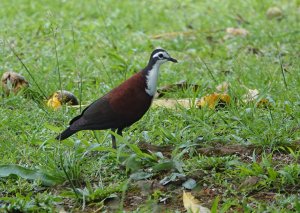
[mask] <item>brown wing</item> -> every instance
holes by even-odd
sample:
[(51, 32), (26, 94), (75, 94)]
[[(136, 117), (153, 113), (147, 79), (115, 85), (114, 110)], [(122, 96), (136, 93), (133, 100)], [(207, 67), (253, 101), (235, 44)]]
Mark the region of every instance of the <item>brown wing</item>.
[(85, 109), (80, 116), (78, 116), (71, 120), (70, 124), (70, 128), (73, 130), (97, 130), (113, 128), (115, 127), (115, 124), (119, 122), (119, 118), (117, 114), (116, 113), (112, 111), (111, 107), (110, 107), (108, 99), (106, 95), (94, 102)]
[(71, 130), (97, 130), (113, 128), (123, 128), (129, 126), (141, 118), (149, 108), (151, 104), (152, 97), (148, 95), (145, 91), (145, 80), (141, 72), (139, 72), (101, 98), (96, 101), (89, 106), (78, 116), (71, 120), (70, 125)]
[(141, 118), (146, 112), (150, 106), (152, 101), (152, 97), (147, 94), (145, 90), (146, 86), (145, 78), (141, 72), (139, 72), (126, 81), (119, 87), (113, 90), (110, 95), (109, 102), (112, 107), (113, 111), (122, 116), (122, 120), (126, 123), (126, 127), (132, 124)]

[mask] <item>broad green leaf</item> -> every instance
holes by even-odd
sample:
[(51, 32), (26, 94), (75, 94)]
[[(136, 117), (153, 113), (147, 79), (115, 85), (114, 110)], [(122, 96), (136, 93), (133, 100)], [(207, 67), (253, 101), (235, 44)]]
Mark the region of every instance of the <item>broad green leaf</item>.
[(214, 201), (211, 208), (211, 212), (213, 213), (217, 213), (218, 212), (217, 209), (220, 199), (220, 198), (218, 195), (214, 200)]
[(191, 189), (190, 190), (196, 187), (196, 185), (197, 185), (195, 180), (190, 178), (191, 179), (189, 179), (182, 184), (183, 187), (187, 189)]
[(142, 168), (142, 163), (141, 163), (136, 155), (137, 154), (132, 154), (131, 156), (126, 159), (126, 171), (129, 171), (134, 172)]
[(15, 175), (21, 177), (25, 179), (32, 180), (39, 180), (41, 181), (43, 185), (50, 186), (60, 183), (63, 181), (61, 178), (55, 177), (49, 174), (39, 170), (35, 170), (26, 168), (18, 165), (0, 165), (0, 177), (7, 177), (13, 175)]
[(175, 181), (182, 178), (185, 178), (185, 175), (184, 174), (176, 173), (172, 173), (171, 175), (167, 176), (160, 181), (159, 183), (163, 185), (165, 185), (173, 181)]
[(120, 63), (126, 65), (127, 63), (122, 57), (114, 52), (110, 51), (109, 53), (108, 51), (108, 55), (109, 55), (111, 59), (115, 59), (117, 61), (122, 62)]
[(159, 163), (155, 165), (152, 167), (154, 172), (156, 172), (166, 170), (170, 170), (175, 168), (174, 162), (172, 161), (167, 161), (165, 162)]
[(133, 144), (131, 144), (127, 143), (127, 144), (132, 150), (133, 151), (140, 157), (146, 158), (154, 161), (156, 160), (155, 156), (151, 155), (147, 153), (143, 152), (142, 151), (137, 145)]
[(61, 132), (61, 128), (60, 128), (56, 126), (54, 126), (48, 123), (44, 123), (44, 126), (48, 129), (56, 133), (60, 133)]
[(134, 180), (141, 180), (149, 178), (153, 176), (153, 175), (154, 174), (141, 171), (139, 171), (130, 175), (130, 178)]
[(95, 151), (104, 152), (108, 152), (116, 154), (117, 153), (116, 149), (110, 148), (112, 147), (107, 147), (101, 146), (98, 144), (96, 145), (94, 145), (89, 147), (89, 151)]

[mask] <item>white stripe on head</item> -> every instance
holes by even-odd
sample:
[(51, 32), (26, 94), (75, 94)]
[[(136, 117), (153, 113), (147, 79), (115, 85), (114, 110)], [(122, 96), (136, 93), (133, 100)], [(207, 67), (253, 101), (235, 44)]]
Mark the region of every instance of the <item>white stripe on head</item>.
[(162, 55), (164, 59), (165, 58), (170, 58), (169, 54), (165, 51), (160, 51), (156, 53), (151, 57), (153, 58), (158, 57), (160, 60), (160, 57), (158, 56)]

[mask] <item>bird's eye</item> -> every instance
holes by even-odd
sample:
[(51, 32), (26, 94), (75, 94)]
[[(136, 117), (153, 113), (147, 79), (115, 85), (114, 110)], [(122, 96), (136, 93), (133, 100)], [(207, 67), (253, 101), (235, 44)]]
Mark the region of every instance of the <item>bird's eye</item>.
[(163, 54), (159, 54), (158, 56), (161, 60), (163, 58)]

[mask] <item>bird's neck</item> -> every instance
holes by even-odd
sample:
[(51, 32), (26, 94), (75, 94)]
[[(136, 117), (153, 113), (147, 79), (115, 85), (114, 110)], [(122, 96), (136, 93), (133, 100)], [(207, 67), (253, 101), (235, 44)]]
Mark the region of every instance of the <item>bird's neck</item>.
[(145, 73), (146, 82), (146, 86), (145, 90), (147, 94), (153, 97), (155, 95), (157, 87), (157, 82), (159, 73), (159, 69), (161, 64), (157, 63), (153, 64), (150, 64), (146, 67), (144, 71)]

